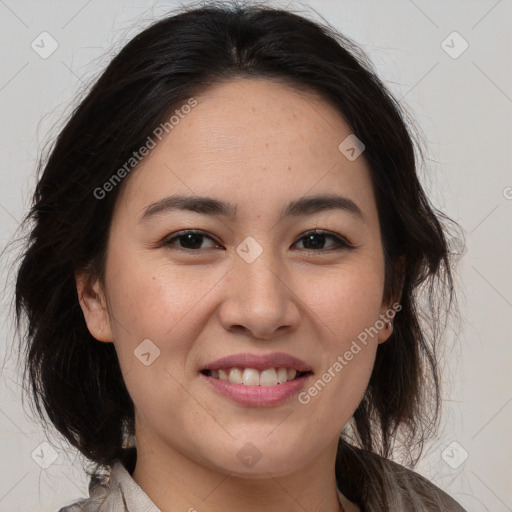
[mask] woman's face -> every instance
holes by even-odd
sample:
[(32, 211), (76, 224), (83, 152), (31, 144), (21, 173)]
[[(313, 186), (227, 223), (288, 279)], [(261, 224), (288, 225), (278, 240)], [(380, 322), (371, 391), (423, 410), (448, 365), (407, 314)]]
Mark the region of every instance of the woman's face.
[[(337, 148), (352, 131), (331, 106), (320, 99), (276, 82), (260, 80), (237, 80), (214, 87), (196, 98), (197, 105), (185, 114), (128, 178), (116, 204), (108, 245), (105, 288), (94, 285), (99, 298), (81, 302), (90, 332), (99, 340), (114, 343), (126, 384), (135, 406), (137, 436), (160, 455), (179, 453), (204, 466), (241, 475), (286, 474), (308, 465), (322, 453), (334, 458), (339, 435), (362, 399), (370, 377), (378, 344), (391, 334), (378, 320), (391, 306), (383, 303), (384, 265), (376, 203), (364, 154), (357, 158)], [(195, 200), (205, 197), (233, 206), (233, 215), (222, 215), (213, 208), (197, 211), (161, 206), (148, 210), (152, 205), (177, 194)], [(271, 357), (279, 352), (300, 359), (311, 372), (297, 381), (276, 384), (274, 379), (285, 380), (299, 364)], [(321, 208), (322, 200), (287, 210), (288, 204), (324, 195), (345, 197), (340, 207)], [(217, 380), (215, 361), (228, 356), (240, 356), (238, 361), (225, 362)], [(269, 361), (244, 359), (247, 355), (270, 357)], [(201, 231), (194, 235), (175, 237), (183, 230)], [(86, 293), (81, 277), (77, 278), (80, 295)], [(311, 235), (310, 230), (324, 230), (329, 233)], [(250, 385), (258, 379), (269, 386)], [(240, 377), (246, 384), (235, 383)]]

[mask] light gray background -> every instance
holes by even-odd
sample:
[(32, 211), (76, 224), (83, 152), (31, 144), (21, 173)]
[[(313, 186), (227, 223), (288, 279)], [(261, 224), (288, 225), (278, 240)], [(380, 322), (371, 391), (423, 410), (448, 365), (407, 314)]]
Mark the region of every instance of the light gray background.
[[(511, 468), (512, 380), (509, 369), (512, 356), (511, 330), (512, 306), (511, 232), (512, 208), (511, 138), (512, 126), (512, 2), (508, 0), (413, 1), (322, 0), (302, 3), (276, 2), (272, 4), (302, 9), (316, 19), (315, 11), (362, 46), (370, 55), (380, 77), (409, 109), (426, 135), (431, 161), (424, 183), (434, 203), (464, 227), (467, 247), (457, 274), (463, 326), (457, 336), (455, 326), (446, 333), (453, 348), (446, 354), (443, 423), (437, 439), (428, 446), (417, 470), (458, 500), (470, 512), (512, 512)], [(129, 38), (174, 6), (176, 2), (124, 1), (28, 1), (0, 0), (0, 106), (1, 110), (0, 219), (2, 246), (10, 240), (28, 207), (34, 184), (35, 163), (42, 145), (58, 131), (83, 85), (97, 76), (112, 56)], [(73, 500), (87, 495), (87, 477), (81, 473), (78, 454), (54, 436), (47, 440), (41, 427), (28, 416), (20, 401), (20, 382), (11, 360), (6, 360), (0, 385), (0, 512), (54, 511)], [(8, 306), (12, 293), (12, 277), (3, 272), (2, 278), (7, 287), (2, 300), (2, 352), (11, 346), (13, 334)], [(44, 60), (30, 46), (46, 30), (58, 43), (57, 51)], [(440, 44), (455, 30), (470, 46), (457, 59), (449, 55)], [(37, 454), (50, 461), (54, 449), (57, 458), (46, 470), (36, 463)], [(462, 48), (462, 39), (452, 36), (448, 40), (452, 53)]]

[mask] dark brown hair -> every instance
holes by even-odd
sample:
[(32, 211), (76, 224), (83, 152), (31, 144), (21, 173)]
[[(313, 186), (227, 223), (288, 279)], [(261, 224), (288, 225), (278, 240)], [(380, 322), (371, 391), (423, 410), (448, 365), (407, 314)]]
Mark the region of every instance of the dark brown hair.
[[(251, 6), (217, 2), (202, 7), (188, 8), (158, 21), (132, 39), (111, 62), (69, 118), (46, 157), (40, 159), (38, 181), (30, 210), (24, 220), (25, 225), (32, 223), (21, 253), (15, 288), (16, 326), (20, 333), (25, 373), (37, 411), (43, 423), (46, 413), (53, 426), (86, 457), (97, 464), (109, 464), (116, 458), (133, 461), (134, 448), (127, 448), (126, 437), (134, 432), (134, 407), (123, 380), (114, 345), (96, 341), (88, 331), (78, 299), (74, 272), (83, 268), (103, 282), (106, 243), (119, 185), (100, 200), (92, 192), (103, 185), (146, 140), (172, 109), (215, 84), (232, 79), (257, 77), (277, 81), (318, 94), (341, 113), (355, 135), (365, 144), (364, 157), (370, 169), (377, 202), (385, 260), (385, 300), (398, 300), (402, 307), (394, 320), (394, 330), (388, 342), (379, 345), (367, 392), (341, 437), (336, 470), (338, 476), (349, 472), (351, 447), (389, 457), (397, 439), (408, 453), (418, 448), (436, 428), (441, 406), (437, 348), (445, 316), (455, 299), (444, 220), (454, 222), (432, 206), (419, 183), (418, 171), (424, 162), (422, 147), (407, 124), (408, 114), (378, 79), (367, 56), (356, 44), (330, 27), (285, 10), (263, 6)], [(362, 476), (361, 487), (342, 489), (351, 500), (359, 501), (373, 484), (378, 493), (377, 477)], [(20, 329), (24, 318), (27, 329)]]

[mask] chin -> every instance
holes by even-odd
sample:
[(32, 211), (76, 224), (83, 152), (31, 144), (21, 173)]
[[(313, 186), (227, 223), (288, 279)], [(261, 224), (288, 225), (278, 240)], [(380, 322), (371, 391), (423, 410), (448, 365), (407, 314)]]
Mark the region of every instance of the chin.
[[(210, 465), (219, 471), (230, 473), (233, 477), (246, 478), (264, 478), (285, 476), (297, 471), (298, 467), (306, 463), (303, 442), (288, 445), (282, 440), (275, 440), (271, 442), (263, 437), (252, 441), (247, 436), (245, 441), (233, 442), (232, 446), (226, 446), (219, 451), (202, 449), (198, 451), (203, 454), (202, 463), (208, 458)], [(206, 457), (207, 453), (212, 455)]]

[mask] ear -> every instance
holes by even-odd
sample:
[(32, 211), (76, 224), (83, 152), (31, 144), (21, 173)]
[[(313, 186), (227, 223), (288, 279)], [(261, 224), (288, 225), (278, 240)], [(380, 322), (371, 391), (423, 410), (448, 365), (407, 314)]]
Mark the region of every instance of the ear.
[(112, 342), (113, 340), (106, 300), (98, 280), (91, 281), (90, 275), (85, 272), (77, 272), (75, 274), (75, 279), (79, 301), (89, 331), (93, 337), (102, 342)]
[(379, 319), (382, 320), (383, 326), (379, 331), (378, 338), (378, 344), (382, 343), (388, 340), (393, 331), (393, 324), (395, 315), (403, 308), (400, 303), (405, 279), (406, 261), (405, 256), (403, 255), (398, 258), (395, 264), (395, 271), (394, 275), (395, 281), (399, 285), (395, 285), (395, 288), (391, 302), (382, 303)]
[[(381, 311), (377, 325), (379, 326), (378, 339), (378, 344), (385, 343), (391, 335), (393, 331), (393, 322), (394, 314), (396, 311), (392, 304), (390, 304), (383, 308)], [(394, 304), (397, 305), (396, 301)]]

